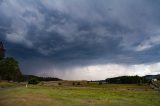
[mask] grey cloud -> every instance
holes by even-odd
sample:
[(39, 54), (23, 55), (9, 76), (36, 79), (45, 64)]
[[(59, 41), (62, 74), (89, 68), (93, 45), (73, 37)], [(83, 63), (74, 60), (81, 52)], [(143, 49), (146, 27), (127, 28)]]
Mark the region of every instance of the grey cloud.
[[(34, 0), (21, 1), (17, 0), (4, 0), (0, 2), (0, 38), (6, 42), (6, 46), (8, 50), (7, 55), (14, 56), (22, 62), (21, 66), (25, 71), (24, 67), (28, 67), (26, 63), (33, 60), (39, 59), (39, 65), (45, 62), (42, 60), (50, 61), (46, 63), (52, 63), (58, 66), (63, 63), (64, 67), (69, 67), (73, 65), (71, 64), (78, 65), (103, 64), (109, 63), (126, 64), (135, 64), (146, 63), (146, 64), (159, 61), (159, 41), (160, 33), (159, 31), (160, 25), (159, 21), (160, 17), (159, 10), (160, 8), (158, 4), (160, 3), (158, 0), (153, 1), (149, 0), (130, 1), (126, 0), (117, 1), (109, 0), (99, 0), (101, 1), (93, 0)], [(38, 65), (34, 66), (29, 67), (36, 67), (30, 70), (38, 70)], [(47, 64), (46, 67), (50, 67)]]

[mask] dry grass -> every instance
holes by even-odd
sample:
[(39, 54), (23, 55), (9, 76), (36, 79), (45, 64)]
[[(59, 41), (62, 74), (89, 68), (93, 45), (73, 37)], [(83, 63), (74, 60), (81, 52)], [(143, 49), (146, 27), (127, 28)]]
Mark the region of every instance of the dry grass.
[[(61, 82), (62, 83), (64, 84), (60, 85), (55, 85), (59, 83), (61, 83), (59, 82), (45, 82), (43, 86), (41, 84), (36, 86), (31, 86), (30, 84), (28, 88), (25, 88), (25, 86), (17, 86), (16, 84), (16, 88), (10, 89), (4, 89), (0, 91), (0, 106), (107, 106), (156, 106), (160, 106), (160, 96), (160, 92), (150, 89), (149, 86), (145, 85), (126, 85), (106, 84), (98, 85), (98, 83), (91, 83), (87, 85), (87, 83), (81, 81), (81, 85), (72, 85), (73, 82), (68, 81), (66, 82)], [(3, 82), (3, 86), (5, 85)], [(49, 85), (46, 84), (49, 83)]]
[(32, 93), (33, 94), (29, 93), (31, 94), (18, 95), (12, 96), (7, 96), (4, 98), (2, 98), (0, 99), (1, 103), (0, 101), (0, 106), (2, 105), (3, 106), (45, 106), (43, 105), (48, 106), (52, 106), (56, 105), (61, 106), (63, 105), (59, 102), (53, 99), (48, 96), (45, 95)]

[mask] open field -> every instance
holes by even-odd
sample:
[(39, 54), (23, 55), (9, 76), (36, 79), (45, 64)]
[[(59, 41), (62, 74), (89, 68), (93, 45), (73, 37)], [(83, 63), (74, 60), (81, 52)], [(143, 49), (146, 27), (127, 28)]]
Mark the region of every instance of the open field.
[(126, 85), (118, 84), (106, 84), (98, 85), (100, 84), (94, 82), (92, 83), (88, 83), (84, 81), (81, 81), (79, 85), (78, 83), (80, 82), (66, 81), (63, 81), (59, 82), (45, 82), (41, 83), (38, 85), (29, 85), (27, 89), (24, 84), (20, 84), (4, 82), (0, 82), (0, 106), (160, 106), (160, 92), (152, 89), (147, 85), (143, 85), (125, 84)]

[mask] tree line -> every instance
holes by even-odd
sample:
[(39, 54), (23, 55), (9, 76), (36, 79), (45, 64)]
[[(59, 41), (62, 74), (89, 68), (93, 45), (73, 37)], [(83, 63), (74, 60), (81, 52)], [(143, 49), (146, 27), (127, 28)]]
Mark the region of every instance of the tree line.
[(136, 84), (147, 83), (149, 80), (147, 78), (138, 76), (119, 76), (121, 77), (110, 78), (106, 79), (107, 84), (108, 83), (121, 84)]
[(31, 79), (35, 79), (39, 81), (60, 81), (61, 79), (54, 77), (41, 77), (33, 75), (23, 75), (23, 81), (27, 81)]

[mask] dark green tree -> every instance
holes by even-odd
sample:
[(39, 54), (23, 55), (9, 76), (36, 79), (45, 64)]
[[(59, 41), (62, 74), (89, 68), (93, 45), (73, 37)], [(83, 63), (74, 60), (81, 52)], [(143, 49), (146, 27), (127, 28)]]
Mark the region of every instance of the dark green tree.
[(116, 83), (129, 84), (140, 84), (148, 82), (147, 81), (144, 77), (134, 76), (120, 76), (122, 77), (118, 77), (106, 79), (106, 82), (111, 83)]
[(29, 78), (28, 84), (34, 84), (35, 85), (39, 83), (38, 79), (36, 78), (31, 78), (30, 80)]
[(18, 63), (14, 58), (8, 58), (10, 57), (6, 58), (2, 60), (0, 60), (0, 78), (3, 80), (7, 80), (10, 81), (8, 80), (19, 81), (20, 80), (22, 75), (19, 68)]
[(5, 56), (5, 50), (2, 42), (0, 40), (0, 60), (2, 60)]

